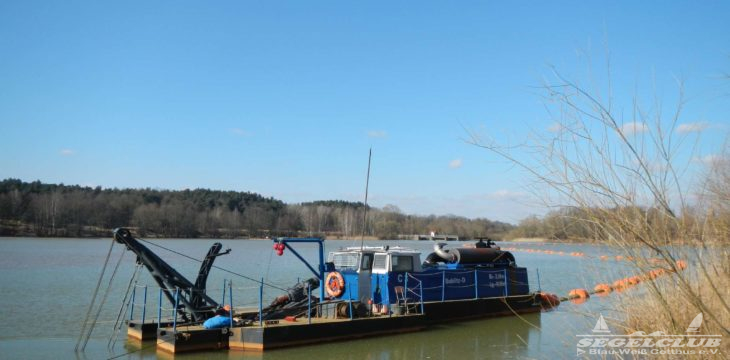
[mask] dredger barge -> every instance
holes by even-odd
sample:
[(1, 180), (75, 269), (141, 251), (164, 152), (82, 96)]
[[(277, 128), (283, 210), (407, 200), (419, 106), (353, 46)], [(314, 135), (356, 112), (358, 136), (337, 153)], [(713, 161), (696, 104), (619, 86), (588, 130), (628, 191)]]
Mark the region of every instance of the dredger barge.
[[(527, 269), (518, 266), (512, 253), (499, 249), (492, 241), (472, 243), (460, 248), (445, 249), (445, 244), (436, 243), (433, 252), (422, 261), (419, 251), (401, 247), (350, 247), (331, 252), (325, 262), (323, 238), (273, 238), (274, 250), (282, 256), (287, 249), (308, 267), (314, 276), (293, 286), (267, 306), (263, 305), (263, 293), (259, 294), (258, 310), (239, 311), (216, 301), (205, 293), (207, 277), (217, 256), (227, 254), (219, 243), (213, 245), (203, 261), (195, 283), (189, 281), (132, 235), (128, 229), (114, 229), (114, 239), (136, 254), (138, 263), (143, 264), (160, 287), (160, 306), (155, 320), (145, 319), (144, 309), (140, 320), (130, 314), (127, 330), (129, 338), (157, 341), (158, 350), (175, 353), (199, 350), (228, 349), (261, 350), (421, 330), (433, 324), (485, 317), (504, 316), (533, 312), (554, 306), (558, 299), (553, 295), (529, 291)], [(311, 243), (318, 245), (318, 264), (313, 266), (297, 252), (296, 245)], [(172, 306), (173, 312), (170, 319), (162, 320), (162, 294)], [(202, 324), (217, 316), (223, 316), (224, 323), (208, 329)]]

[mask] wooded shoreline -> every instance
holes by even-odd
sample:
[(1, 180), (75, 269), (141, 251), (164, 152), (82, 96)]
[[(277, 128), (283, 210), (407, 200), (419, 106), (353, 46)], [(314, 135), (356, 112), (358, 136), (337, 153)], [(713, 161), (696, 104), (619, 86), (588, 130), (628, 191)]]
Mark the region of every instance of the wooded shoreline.
[(481, 218), (473, 219), (451, 215), (439, 216), (433, 215), (425, 216), (404, 214), (396, 205), (387, 205), (382, 208), (370, 207), (362, 203), (337, 200), (318, 201), (296, 204), (287, 204), (280, 200), (248, 192), (224, 191), (201, 189), (175, 191), (151, 189), (107, 189), (58, 184), (45, 184), (38, 181), (26, 182), (16, 179), (0, 180), (0, 236), (79, 237), (106, 237), (114, 227), (133, 227), (139, 236), (167, 238), (261, 238), (281, 236), (313, 236), (347, 238), (395, 239), (402, 234), (426, 234), (432, 232), (456, 235), (462, 238), (484, 237), (501, 238), (515, 226), (510, 224)]

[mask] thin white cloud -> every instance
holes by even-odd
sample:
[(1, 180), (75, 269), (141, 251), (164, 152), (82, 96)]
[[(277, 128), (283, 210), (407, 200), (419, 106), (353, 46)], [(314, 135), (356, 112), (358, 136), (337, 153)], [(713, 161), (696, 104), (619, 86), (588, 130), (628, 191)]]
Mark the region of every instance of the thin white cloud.
[(637, 167), (642, 166), (646, 166), (649, 170), (653, 171), (658, 172), (666, 171), (669, 167), (669, 164), (665, 162), (658, 161), (654, 161), (643, 159), (645, 160), (641, 161), (635, 159), (631, 161), (632, 164)]
[(557, 123), (553, 123), (548, 129), (549, 132), (553, 133), (557, 133), (561, 132), (564, 128), (565, 127), (561, 124), (556, 122)]
[(383, 138), (387, 137), (387, 132), (382, 130), (370, 130), (372, 131), (368, 131), (367, 135), (371, 138)]
[(697, 162), (704, 164), (708, 166), (712, 166), (719, 165), (726, 162), (730, 162), (730, 159), (724, 156), (715, 154), (710, 154), (702, 157), (698, 157), (694, 158), (694, 161)]
[(701, 132), (705, 130), (710, 126), (707, 122), (695, 122), (693, 123), (689, 123), (681, 124), (677, 127), (676, 132), (682, 134), (697, 132), (697, 133)]
[(463, 163), (462, 159), (458, 158), (449, 162), (449, 168), (456, 169), (462, 167)]
[(501, 189), (487, 195), (488, 200), (489, 199), (514, 199), (524, 197), (526, 194), (522, 192), (517, 192), (504, 189)]
[(252, 135), (251, 133), (245, 130), (238, 128), (233, 128), (229, 130), (235, 135), (243, 137), (247, 137)]
[(71, 149), (61, 149), (60, 152), (61, 155), (64, 156), (72, 156), (76, 154), (76, 151)]
[(648, 131), (648, 127), (645, 123), (635, 122), (631, 122), (625, 124), (621, 126), (620, 131), (625, 135), (632, 135), (645, 132)]

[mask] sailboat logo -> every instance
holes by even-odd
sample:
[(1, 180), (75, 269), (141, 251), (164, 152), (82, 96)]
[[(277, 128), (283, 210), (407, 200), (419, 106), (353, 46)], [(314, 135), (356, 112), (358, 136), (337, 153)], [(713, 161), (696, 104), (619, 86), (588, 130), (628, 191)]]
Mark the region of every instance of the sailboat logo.
[(592, 331), (594, 333), (610, 333), (610, 331), (607, 325), (605, 320), (601, 314), (595, 326)]
[(624, 355), (630, 355), (641, 358), (645, 357), (650, 352), (654, 354), (676, 354), (680, 355), (719, 354), (723, 335), (708, 335), (700, 334), (700, 330), (703, 320), (703, 313), (698, 313), (689, 325), (685, 334), (668, 334), (660, 330), (648, 334), (643, 331), (635, 331), (629, 334), (612, 334), (601, 313), (591, 334), (584, 334), (576, 335), (579, 339), (576, 345), (576, 356), (581, 357), (588, 355), (599, 355), (603, 357), (615, 356), (620, 358)]
[(699, 313), (693, 320), (690, 324), (686, 331), (688, 333), (698, 333), (703, 320), (703, 314)]

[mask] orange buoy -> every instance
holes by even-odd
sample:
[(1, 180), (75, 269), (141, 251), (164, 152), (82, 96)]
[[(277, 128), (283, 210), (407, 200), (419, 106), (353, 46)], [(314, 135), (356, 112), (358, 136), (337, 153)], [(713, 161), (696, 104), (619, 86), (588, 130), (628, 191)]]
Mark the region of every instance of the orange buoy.
[(609, 257), (605, 255), (601, 255), (603, 256), (600, 256), (600, 260), (602, 261), (606, 261), (608, 258)]
[(657, 278), (658, 276), (656, 272), (656, 270), (651, 270), (647, 272), (647, 278), (651, 279), (652, 280)]
[(558, 306), (560, 304), (560, 300), (558, 296), (555, 294), (549, 294), (550, 299), (552, 304), (554, 304), (554, 306)]
[(687, 262), (683, 260), (677, 260), (676, 262), (676, 266), (679, 270), (683, 270), (687, 268)]
[(568, 297), (571, 298), (589, 298), (590, 296), (587, 290), (586, 289), (578, 288), (579, 289), (574, 289), (569, 292)]
[(613, 290), (618, 293), (628, 290), (629, 286), (628, 280), (625, 278), (616, 281), (612, 284)]
[(586, 289), (578, 288), (579, 289), (574, 289), (569, 292), (568, 297), (573, 304), (581, 304), (585, 302), (590, 296), (587, 290)]
[(637, 276), (633, 276), (629, 278), (628, 277), (628, 281), (629, 285), (636, 285), (640, 283), (641, 281), (641, 279)]
[(556, 307), (560, 304), (560, 299), (556, 296), (558, 295), (548, 293), (544, 293), (540, 292), (542, 293), (538, 293), (540, 300), (541, 304), (547, 308), (551, 308)]
[(598, 296), (605, 296), (611, 293), (612, 289), (610, 285), (603, 283), (599, 284), (594, 287), (594, 290)]
[(618, 261), (619, 261), (623, 260), (623, 256), (619, 255), (618, 255), (614, 258)]
[(619, 290), (625, 288), (627, 285), (626, 279), (619, 279), (621, 280), (616, 280), (612, 285), (615, 290)]

